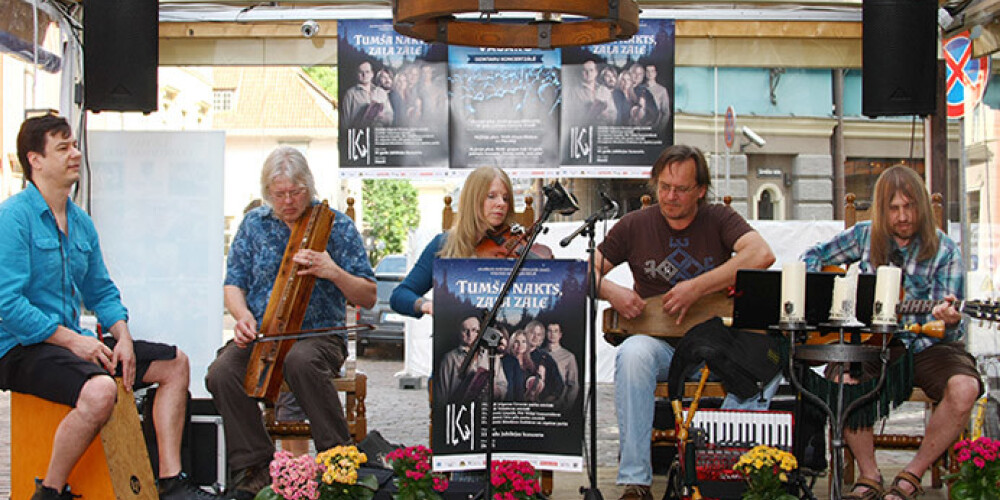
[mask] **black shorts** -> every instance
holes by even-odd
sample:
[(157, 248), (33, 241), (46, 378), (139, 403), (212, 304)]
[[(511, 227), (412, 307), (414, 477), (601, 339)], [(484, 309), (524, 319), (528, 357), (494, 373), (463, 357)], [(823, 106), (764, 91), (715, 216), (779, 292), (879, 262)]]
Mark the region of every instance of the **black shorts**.
[[(979, 381), (979, 397), (984, 393), (984, 386), (976, 365), (975, 358), (966, 350), (963, 342), (938, 342), (914, 355), (913, 382), (914, 386), (919, 387), (935, 402), (940, 402), (943, 397), (949, 378), (955, 375), (966, 375)], [(881, 361), (864, 362), (862, 380), (870, 380), (879, 376), (881, 369)], [(906, 347), (899, 341), (894, 339), (889, 345), (890, 355), (889, 362), (890, 364), (905, 354)], [(827, 377), (833, 377), (833, 364), (827, 370)]]
[[(27, 346), (16, 346), (0, 359), (0, 389), (35, 395), (43, 399), (75, 407), (80, 392), (83, 386), (92, 376), (108, 374), (107, 370), (93, 362), (83, 360), (64, 347), (42, 342)], [(139, 340), (134, 340), (134, 349), (136, 360), (135, 388), (140, 388), (146, 385), (141, 382), (153, 361), (175, 359), (177, 351), (175, 346)], [(117, 341), (110, 336), (103, 339), (104, 343), (112, 350)], [(116, 369), (116, 376), (121, 376), (121, 364)]]

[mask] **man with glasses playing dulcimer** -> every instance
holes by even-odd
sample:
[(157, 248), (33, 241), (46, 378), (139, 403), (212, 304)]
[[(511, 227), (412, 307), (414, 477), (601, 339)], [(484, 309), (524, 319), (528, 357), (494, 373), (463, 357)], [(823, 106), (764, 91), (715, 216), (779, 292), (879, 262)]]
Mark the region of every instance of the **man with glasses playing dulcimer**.
[[(705, 203), (711, 180), (703, 152), (693, 146), (674, 145), (665, 149), (652, 167), (649, 183), (657, 195), (657, 204), (625, 215), (608, 233), (595, 255), (601, 298), (606, 299), (620, 316), (630, 319), (640, 316), (646, 307), (658, 306), (680, 324), (689, 310), (699, 299), (734, 285), (737, 270), (743, 268), (766, 268), (774, 262), (774, 255), (764, 239), (737, 213), (728, 206)], [(620, 432), (620, 459), (617, 483), (625, 487), (621, 500), (651, 500), (652, 467), (650, 456), (656, 382), (666, 380), (675, 348), (665, 340), (644, 335), (631, 335), (620, 344), (616, 355), (615, 386), (617, 415)], [(776, 377), (764, 386), (762, 394), (742, 400), (730, 393), (723, 402), (723, 408), (766, 409), (781, 377)], [(634, 289), (601, 278), (618, 265), (627, 261), (635, 281)], [(662, 293), (662, 303), (648, 306), (644, 300)]]

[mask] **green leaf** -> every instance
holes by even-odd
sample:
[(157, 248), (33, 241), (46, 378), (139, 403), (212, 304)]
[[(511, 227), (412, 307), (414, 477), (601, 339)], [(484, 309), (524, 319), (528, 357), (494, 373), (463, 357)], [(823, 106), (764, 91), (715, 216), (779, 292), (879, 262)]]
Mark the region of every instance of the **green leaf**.
[(372, 491), (376, 491), (380, 488), (377, 480), (374, 475), (366, 475), (357, 480), (356, 485)]
[(266, 486), (265, 488), (259, 491), (253, 500), (283, 500), (280, 495), (273, 491), (272, 486)]

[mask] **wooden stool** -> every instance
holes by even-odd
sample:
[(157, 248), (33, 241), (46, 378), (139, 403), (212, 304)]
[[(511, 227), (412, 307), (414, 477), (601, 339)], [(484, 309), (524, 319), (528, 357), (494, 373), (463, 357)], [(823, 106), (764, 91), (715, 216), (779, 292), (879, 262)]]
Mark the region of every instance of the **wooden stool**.
[[(367, 422), (365, 400), (367, 392), (367, 376), (363, 373), (357, 372), (352, 376), (335, 378), (334, 383), (339, 392), (343, 392), (345, 396), (344, 409), (349, 431), (355, 443), (360, 443), (367, 435)], [(273, 440), (282, 439), (311, 439), (311, 428), (308, 422), (281, 422), (275, 420), (273, 408), (267, 408), (264, 413), (265, 427)]]
[[(115, 379), (118, 383), (118, 397), (110, 419), (100, 433), (100, 439), (94, 439), (72, 471), (68, 479), (72, 493), (86, 499), (155, 500), (159, 498), (132, 394), (125, 391), (120, 379)], [(51, 402), (31, 395), (11, 392), (11, 499), (29, 499), (35, 491), (35, 478), (44, 478), (50, 460), (55, 431), (62, 420), (72, 409), (68, 406)]]

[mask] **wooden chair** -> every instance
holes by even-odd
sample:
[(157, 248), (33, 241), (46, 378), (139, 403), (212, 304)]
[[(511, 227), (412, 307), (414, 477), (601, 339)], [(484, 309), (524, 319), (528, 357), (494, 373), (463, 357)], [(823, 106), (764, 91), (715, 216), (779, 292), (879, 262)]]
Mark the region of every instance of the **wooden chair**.
[[(334, 379), (334, 384), (338, 391), (344, 394), (343, 408), (350, 433), (355, 443), (361, 442), (367, 435), (367, 420), (365, 399), (367, 394), (367, 376), (363, 373), (356, 371), (353, 361), (348, 361), (345, 376)], [(265, 427), (273, 440), (306, 440), (311, 439), (311, 428), (308, 422), (300, 421), (276, 421), (274, 407), (269, 405), (265, 408), (264, 417)], [(355, 221), (354, 197), (347, 197), (345, 214)], [(353, 314), (346, 314), (347, 319), (357, 317)], [(349, 336), (349, 341), (353, 340), (353, 332)], [(288, 390), (287, 386), (283, 386), (283, 390)]]
[[(515, 222), (525, 227), (532, 225), (535, 221), (535, 212), (533, 206), (533, 197), (529, 195), (525, 197), (525, 209), (521, 212), (515, 211), (514, 218)], [(444, 198), (444, 207), (442, 213), (442, 231), (448, 231), (454, 224), (456, 212), (452, 206), (453, 198), (447, 194)]]
[[(922, 442), (924, 434), (916, 435), (894, 434), (875, 434), (874, 439), (875, 449), (898, 449), (917, 450)], [(870, 207), (858, 208), (855, 194), (849, 192), (845, 197), (845, 228), (849, 228), (859, 221), (870, 220)], [(931, 469), (931, 485), (935, 488), (942, 488), (942, 473), (946, 472), (949, 466), (954, 468), (955, 462), (951, 445), (948, 451), (936, 460)], [(934, 407), (934, 401), (926, 395), (922, 389), (915, 387), (907, 401), (925, 404), (925, 426)], [(854, 457), (849, 448), (844, 447), (844, 472), (843, 476), (845, 484), (853, 484), (855, 479)], [(937, 228), (944, 228), (943, 219), (942, 194), (934, 193), (931, 197), (933, 214)]]

